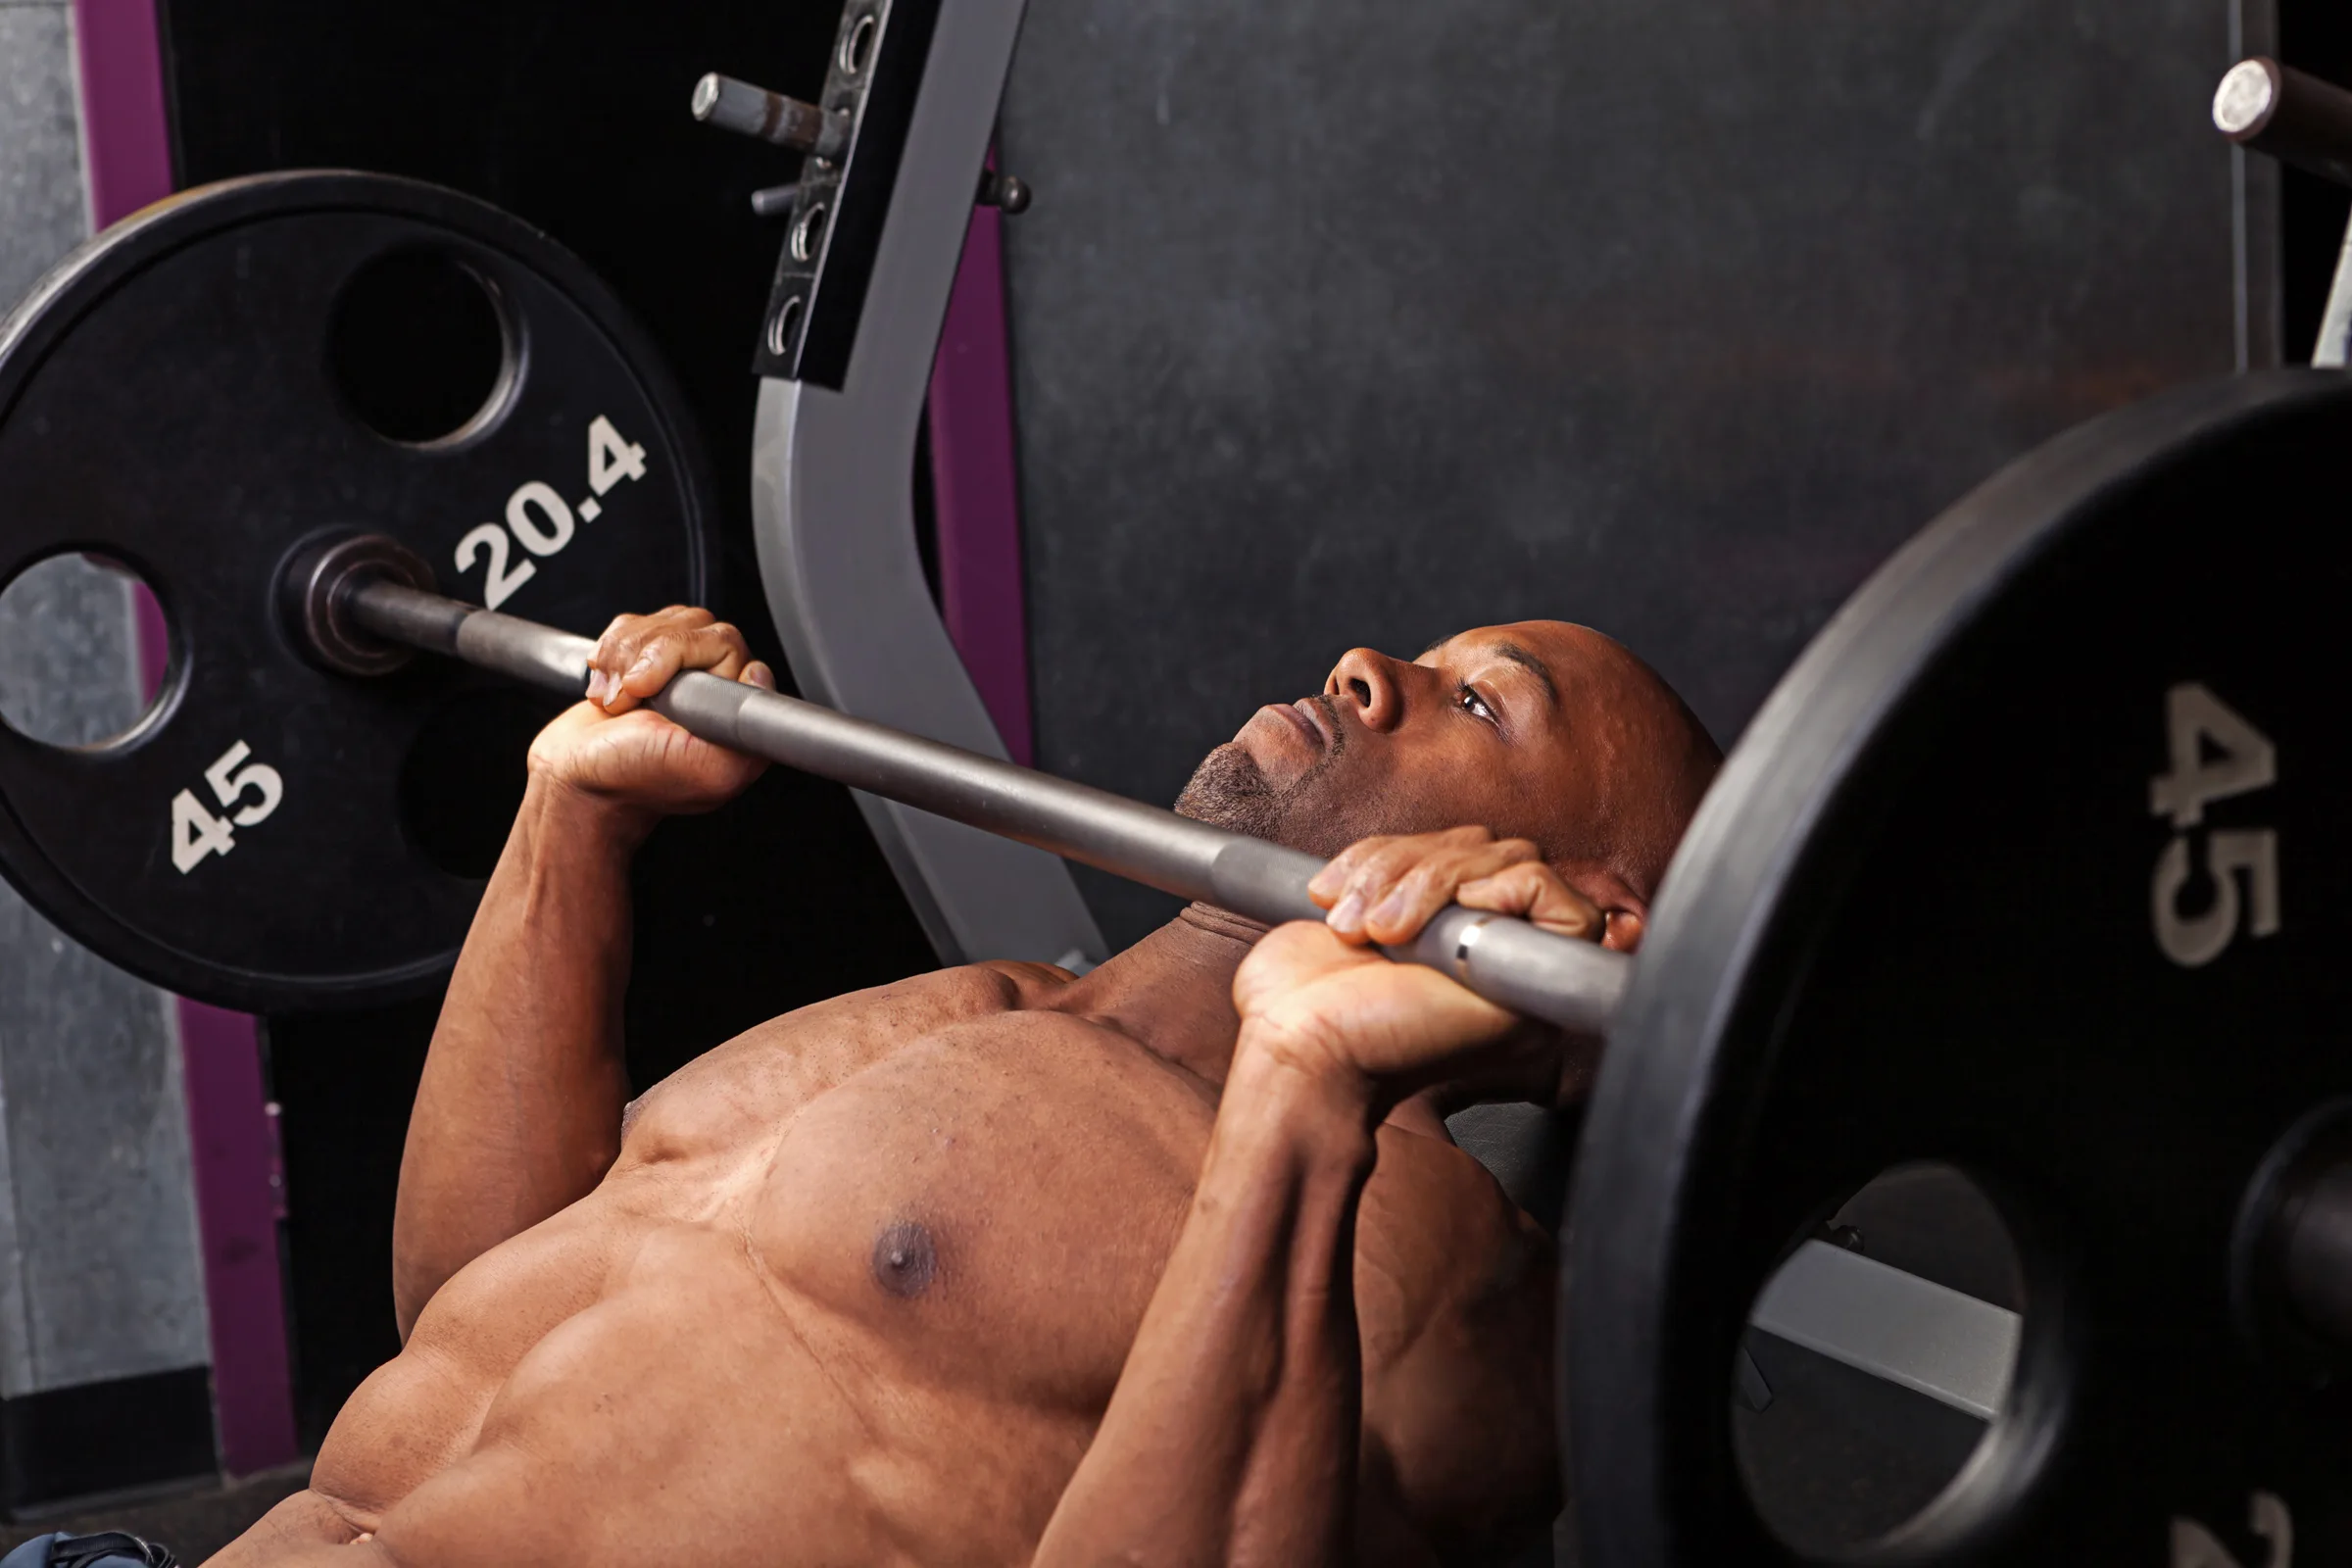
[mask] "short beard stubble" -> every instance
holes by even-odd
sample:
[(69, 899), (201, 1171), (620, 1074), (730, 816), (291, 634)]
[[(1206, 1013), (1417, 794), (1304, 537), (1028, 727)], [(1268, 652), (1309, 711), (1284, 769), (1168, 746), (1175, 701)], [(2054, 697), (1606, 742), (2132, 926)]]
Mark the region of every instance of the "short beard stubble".
[(1288, 785), (1277, 788), (1265, 776), (1257, 761), (1239, 744), (1230, 742), (1214, 749), (1200, 764), (1173, 806), (1177, 813), (1223, 829), (1315, 853), (1326, 835), (1314, 786), (1333, 768), (1346, 746), (1346, 731), (1324, 696), (1309, 699), (1325, 707), (1331, 743), (1319, 758)]

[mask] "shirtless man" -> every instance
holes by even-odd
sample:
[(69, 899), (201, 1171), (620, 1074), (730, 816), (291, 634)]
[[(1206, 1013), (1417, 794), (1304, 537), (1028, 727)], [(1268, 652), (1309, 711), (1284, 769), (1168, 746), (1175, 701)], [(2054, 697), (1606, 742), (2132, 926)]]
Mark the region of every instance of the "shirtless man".
[(1315, 884), (1330, 920), (1277, 933), (1198, 906), (1082, 978), (1039, 963), (970, 964), (802, 1008), (718, 1047), (627, 1105), (619, 1021), (628, 961), (630, 855), (663, 815), (709, 809), (748, 785), (760, 764), (694, 739), (639, 705), (683, 667), (771, 685), (735, 631), (696, 610), (617, 620), (598, 648), (589, 695), (535, 740), (527, 795), (456, 970), (413, 1110), (395, 1220), (395, 1307), (406, 1347), (345, 1404), (302, 1492), (215, 1559), (216, 1564), (709, 1565), (1466, 1559), (1539, 1536), (1557, 1506), (1550, 1370), (1554, 1277), (1549, 1241), (1446, 1135), (1441, 1112), (1472, 1098), (1572, 1101), (1590, 1071), (1590, 1049), (1524, 1027), (1433, 973), (1388, 965), (1348, 945), (1404, 939), (1450, 898), (1633, 949), (1663, 865), (1719, 759), (1682, 703), (1623, 648), (1583, 628), (1539, 621), (1463, 633), (1407, 662), (1352, 650), (1315, 697), (1262, 709), (1195, 774), (1179, 808), (1340, 859)]

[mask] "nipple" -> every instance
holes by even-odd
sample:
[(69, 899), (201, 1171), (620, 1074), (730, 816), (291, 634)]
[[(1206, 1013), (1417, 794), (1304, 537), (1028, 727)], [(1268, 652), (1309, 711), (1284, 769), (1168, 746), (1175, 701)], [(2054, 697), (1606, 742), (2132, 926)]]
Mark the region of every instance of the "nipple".
[(871, 1271), (878, 1285), (890, 1294), (906, 1299), (921, 1295), (932, 1282), (937, 1270), (936, 1250), (927, 1228), (914, 1221), (898, 1221), (878, 1234), (872, 1252)]

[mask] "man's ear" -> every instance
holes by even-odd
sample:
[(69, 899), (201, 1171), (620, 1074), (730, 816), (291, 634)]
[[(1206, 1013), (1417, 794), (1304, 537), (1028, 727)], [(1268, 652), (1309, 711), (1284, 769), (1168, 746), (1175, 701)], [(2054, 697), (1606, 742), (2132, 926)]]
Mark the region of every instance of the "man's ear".
[(1646, 902), (1620, 876), (1603, 866), (1588, 864), (1560, 869), (1564, 881), (1600, 910), (1604, 921), (1602, 946), (1629, 955), (1638, 949), (1646, 925)]

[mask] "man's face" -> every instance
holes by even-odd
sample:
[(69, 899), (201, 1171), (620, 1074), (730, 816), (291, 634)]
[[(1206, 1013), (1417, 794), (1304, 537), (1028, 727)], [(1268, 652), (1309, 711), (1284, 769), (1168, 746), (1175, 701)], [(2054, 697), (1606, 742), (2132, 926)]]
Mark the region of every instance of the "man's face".
[(1560, 622), (1533, 621), (1468, 631), (1438, 643), (1409, 662), (1359, 648), (1343, 656), (1318, 695), (1259, 710), (1232, 740), (1205, 759), (1176, 804), (1182, 814), (1327, 857), (1367, 836), (1483, 825), (1503, 836), (1527, 837), (1551, 851), (1564, 825), (1584, 821), (1594, 804), (1594, 769), (1607, 763), (1608, 726), (1583, 722), (1607, 675), (1594, 634)]

